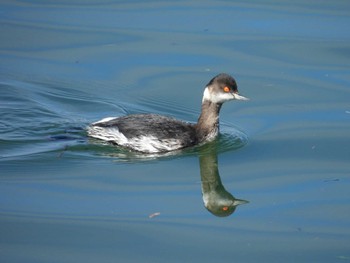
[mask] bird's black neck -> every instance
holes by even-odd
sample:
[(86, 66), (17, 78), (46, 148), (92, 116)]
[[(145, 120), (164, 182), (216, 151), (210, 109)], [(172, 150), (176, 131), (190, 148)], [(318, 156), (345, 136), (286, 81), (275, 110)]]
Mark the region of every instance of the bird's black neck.
[(202, 104), (202, 109), (196, 126), (196, 130), (198, 138), (200, 142), (203, 141), (209, 136), (213, 134), (218, 133), (219, 127), (219, 114), (222, 104), (214, 103), (207, 100), (204, 100)]

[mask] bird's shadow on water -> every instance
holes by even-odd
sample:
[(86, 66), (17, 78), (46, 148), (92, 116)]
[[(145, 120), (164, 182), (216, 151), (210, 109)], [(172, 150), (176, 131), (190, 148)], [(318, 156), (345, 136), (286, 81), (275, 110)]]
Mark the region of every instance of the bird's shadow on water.
[(114, 157), (116, 162), (126, 162), (131, 163), (155, 161), (166, 160), (170, 160), (176, 158), (182, 158), (190, 156), (197, 156), (199, 160), (199, 164), (201, 180), (202, 197), (204, 205), (209, 212), (218, 217), (225, 217), (234, 213), (238, 205), (249, 203), (248, 201), (236, 198), (229, 192), (225, 188), (220, 178), (218, 160), (218, 154), (225, 152), (234, 150), (243, 147), (247, 142), (247, 137), (238, 131), (233, 134), (221, 134), (218, 138), (213, 141), (197, 146), (173, 152), (158, 154), (149, 154), (139, 153), (131, 151), (105, 143), (95, 139), (89, 139), (90, 144), (97, 150), (99, 155)]

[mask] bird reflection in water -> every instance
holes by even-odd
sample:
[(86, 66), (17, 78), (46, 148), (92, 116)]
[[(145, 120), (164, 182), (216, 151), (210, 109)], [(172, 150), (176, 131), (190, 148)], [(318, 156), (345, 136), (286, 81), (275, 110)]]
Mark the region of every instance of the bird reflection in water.
[[(238, 205), (249, 203), (248, 201), (236, 198), (224, 188), (219, 174), (218, 165), (217, 148), (220, 147), (220, 140), (217, 139), (213, 141), (189, 150), (186, 154), (198, 154), (199, 158), (200, 170), (202, 189), (202, 194), (205, 207), (214, 215), (220, 217), (225, 217), (231, 215), (235, 210)], [(162, 158), (176, 156), (183, 153), (182, 150), (165, 153), (150, 154), (146, 154), (128, 151), (122, 148), (109, 148), (111, 152), (107, 152), (105, 147), (101, 147), (105, 151), (101, 154), (105, 156), (117, 157), (120, 161), (127, 162), (144, 161), (157, 160), (158, 158)]]
[(202, 191), (203, 201), (206, 208), (214, 215), (220, 217), (225, 217), (231, 215), (235, 210), (237, 206), (248, 203), (248, 201), (236, 198), (224, 188), (219, 174), (217, 152), (216, 145), (216, 141), (210, 143), (201, 149), (199, 156), (200, 172), (201, 177)]

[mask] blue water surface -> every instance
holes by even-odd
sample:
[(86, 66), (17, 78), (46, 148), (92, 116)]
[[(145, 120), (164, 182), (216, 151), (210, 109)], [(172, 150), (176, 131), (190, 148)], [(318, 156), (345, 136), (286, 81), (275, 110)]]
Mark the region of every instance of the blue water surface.
[[(350, 32), (350, 4), (346, 1), (201, 1), (69, 1), (18, 0), (1, 2), (0, 7), (0, 182), (0, 262), (317, 262), (350, 262), (350, 164)], [(252, 100), (245, 102), (233, 101), (224, 105), (221, 112), (221, 136), (212, 144), (161, 156), (137, 154), (87, 138), (86, 126), (104, 117), (147, 112), (160, 113), (195, 123), (199, 114), (203, 89), (210, 79), (220, 72), (227, 72), (236, 78), (241, 93)], [(202, 195), (208, 182), (215, 184), (216, 198), (223, 195), (248, 201), (223, 216), (206, 207)], [(209, 181), (204, 173), (213, 174)]]

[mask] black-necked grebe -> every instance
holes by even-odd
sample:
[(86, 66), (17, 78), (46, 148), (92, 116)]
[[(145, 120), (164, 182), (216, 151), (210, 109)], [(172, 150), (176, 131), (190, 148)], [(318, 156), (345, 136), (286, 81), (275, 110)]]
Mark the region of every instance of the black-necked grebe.
[(230, 75), (222, 73), (216, 76), (206, 85), (203, 96), (202, 103), (202, 109), (197, 124), (189, 123), (172, 118), (155, 114), (135, 114), (119, 117), (112, 117), (106, 118), (91, 124), (88, 128), (88, 135), (94, 138), (100, 139), (111, 143), (137, 151), (147, 153), (159, 153), (172, 151), (195, 145), (212, 140), (218, 135), (219, 129), (219, 112), (223, 103), (230, 100), (249, 100), (238, 94), (238, 90), (236, 82)]

